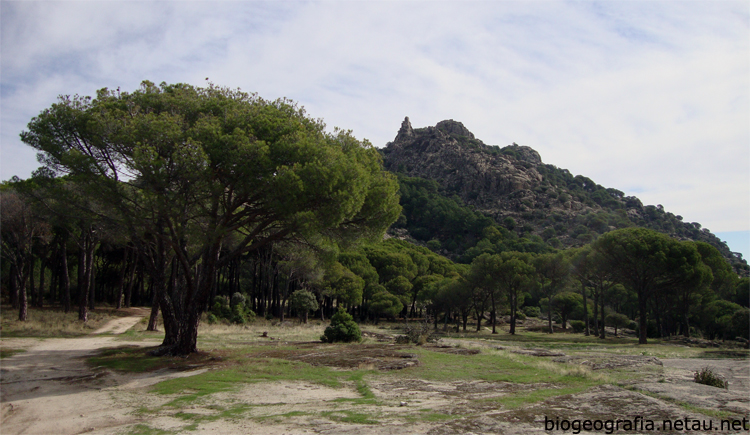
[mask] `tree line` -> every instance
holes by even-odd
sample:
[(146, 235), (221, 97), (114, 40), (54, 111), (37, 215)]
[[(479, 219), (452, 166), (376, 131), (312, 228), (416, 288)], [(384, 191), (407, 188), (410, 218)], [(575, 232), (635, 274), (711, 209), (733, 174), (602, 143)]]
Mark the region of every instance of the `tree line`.
[(496, 333), (498, 323), (508, 321), (512, 335), (519, 320), (531, 314), (544, 317), (550, 333), (556, 320), (604, 337), (605, 325), (636, 326), (641, 344), (649, 337), (698, 334), (711, 338), (747, 338), (750, 288), (715, 248), (704, 242), (681, 242), (651, 230), (631, 227), (605, 233), (581, 248), (556, 250), (536, 236), (516, 237), (512, 218), (499, 227), (490, 219), (464, 209), (457, 199), (436, 201), (437, 185), (422, 179), (400, 179), (404, 210), (422, 219), (398, 223), (423, 229), (422, 240), (440, 230), (451, 250), (464, 249), (462, 265), (437, 254), (441, 242), (430, 238), (426, 248), (393, 238), (382, 241), (383, 232), (401, 216), (396, 178), (383, 170), (379, 154), (367, 141), (359, 141), (346, 131), (325, 132), (325, 126), (288, 100), (269, 101), (233, 89), (145, 83), (133, 93), (102, 89), (95, 98), (65, 96), (30, 122), (21, 140), (38, 150), (43, 167), (27, 180), (14, 179), (0, 186), (2, 221), (2, 290), (23, 321), (29, 305), (59, 304), (67, 312), (76, 304), (81, 321), (96, 304), (152, 306), (148, 329), (155, 329), (158, 314), (162, 316), (166, 336), (158, 353), (187, 354), (196, 350), (198, 325), (203, 313), (240, 322), (252, 316), (283, 319), (294, 314), (306, 320), (309, 314), (327, 320), (341, 307), (360, 321), (431, 316), (434, 322), (466, 331), (470, 319), (479, 331), (484, 321)]

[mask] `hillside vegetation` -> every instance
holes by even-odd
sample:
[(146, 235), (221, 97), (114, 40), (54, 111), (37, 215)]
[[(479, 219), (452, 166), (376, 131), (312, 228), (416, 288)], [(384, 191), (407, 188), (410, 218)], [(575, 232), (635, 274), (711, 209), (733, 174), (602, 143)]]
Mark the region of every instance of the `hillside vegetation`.
[[(459, 122), (451, 120), (442, 121), (433, 127), (414, 129), (406, 117), (394, 141), (389, 143), (382, 151), (385, 167), (398, 174), (403, 212), (395, 227), (406, 229), (413, 238), (424, 243), (434, 240), (431, 247), (441, 246), (437, 251), (459, 261), (467, 262), (494, 244), (493, 251), (515, 250), (529, 252), (545, 252), (551, 249), (582, 246), (594, 240), (601, 234), (618, 228), (639, 227), (652, 229), (679, 240), (703, 241), (717, 248), (741, 276), (748, 276), (748, 266), (739, 253), (732, 253), (726, 244), (697, 222), (684, 222), (682, 217), (666, 211), (661, 205), (643, 205), (639, 199), (612, 188), (606, 188), (585, 177), (543, 162), (537, 152), (526, 146), (513, 145), (502, 147), (487, 145), (478, 139)], [(488, 231), (498, 240), (498, 231), (502, 236), (502, 245), (493, 242)]]

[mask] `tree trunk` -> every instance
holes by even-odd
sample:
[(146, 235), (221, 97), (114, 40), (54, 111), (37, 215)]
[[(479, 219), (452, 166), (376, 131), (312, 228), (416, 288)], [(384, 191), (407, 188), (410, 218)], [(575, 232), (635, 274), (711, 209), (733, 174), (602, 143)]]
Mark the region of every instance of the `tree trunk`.
[(595, 291), (593, 292), (592, 292), (591, 296), (594, 300), (594, 335), (599, 335), (599, 293)]
[(23, 267), (21, 267), (22, 271), (22, 275), (19, 280), (19, 321), (26, 321), (28, 317), (28, 310), (27, 291), (26, 286), (29, 273), (28, 271), (23, 271)]
[(60, 255), (61, 265), (60, 263), (61, 271), (61, 278), (60, 282), (62, 287), (62, 300), (65, 314), (66, 313), (70, 312), (71, 308), (70, 287), (70, 279), (67, 258), (67, 237), (65, 237), (61, 244), (61, 251)]
[(163, 296), (161, 288), (159, 290), (159, 285), (155, 285), (154, 280), (155, 282), (156, 278), (152, 278), (151, 283), (151, 287), (153, 295), (152, 298), (151, 311), (147, 328), (147, 331), (157, 331), (157, 324), (158, 316), (159, 312), (160, 302)]
[(517, 313), (516, 315), (517, 309), (517, 303), (518, 297), (511, 294), (510, 297), (510, 331), (509, 331), (511, 335), (515, 335), (516, 327)]
[(90, 252), (88, 253), (87, 260), (89, 261), (89, 265), (87, 267), (87, 272), (89, 276), (89, 282), (88, 287), (89, 291), (88, 300), (88, 307), (92, 312), (95, 308), (95, 286), (95, 274), (93, 269), (94, 261), (93, 263), (94, 255), (94, 250), (92, 245)]
[(10, 301), (12, 309), (19, 309), (19, 284), (17, 275), (18, 275), (17, 269), (15, 263), (11, 263), (10, 268), (10, 280), (9, 284), (10, 288)]
[(35, 285), (34, 275), (35, 263), (35, 259), (30, 255), (31, 258), (29, 262), (28, 283), (28, 295), (31, 299), (31, 305), (36, 307), (37, 303), (37, 298), (38, 296), (36, 292)]
[(589, 336), (590, 335), (589, 326), (588, 307), (587, 302), (587, 293), (585, 285), (581, 282), (582, 293), (583, 297), (584, 315), (585, 330), (584, 334), (585, 336)]
[(78, 263), (78, 287), (79, 309), (79, 320), (86, 322), (88, 313), (87, 309), (88, 288), (88, 283), (89, 281), (87, 275), (86, 266), (88, 262), (86, 257), (87, 249), (86, 235), (84, 231), (82, 231), (79, 248)]
[(44, 296), (45, 278), (45, 271), (47, 264), (46, 258), (45, 260), (43, 257), (40, 263), (39, 283), (37, 301), (36, 307), (42, 308), (44, 304), (44, 299), (43, 301)]
[(604, 303), (604, 288), (600, 289), (600, 310), (601, 322), (600, 320), (601, 327), (600, 338), (605, 340), (606, 336), (606, 331)]
[(647, 307), (645, 290), (638, 290), (639, 319), (639, 344), (647, 344)]
[(553, 335), (554, 331), (552, 321), (552, 299), (551, 295), (548, 299), (548, 325), (549, 333)]
[(116, 304), (116, 309), (121, 309), (124, 290), (125, 279), (129, 266), (128, 260), (129, 256), (130, 250), (129, 248), (125, 248), (125, 250), (122, 267), (118, 279), (117, 289)]

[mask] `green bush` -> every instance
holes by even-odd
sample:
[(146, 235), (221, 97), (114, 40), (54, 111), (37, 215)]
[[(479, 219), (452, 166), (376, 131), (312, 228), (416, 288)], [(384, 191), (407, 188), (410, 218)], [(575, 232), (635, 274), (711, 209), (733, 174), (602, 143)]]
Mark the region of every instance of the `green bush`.
[(524, 306), (522, 310), (524, 314), (528, 317), (540, 317), (541, 313), (541, 311), (539, 307), (535, 306)]
[(517, 312), (516, 315), (517, 320), (525, 320), (527, 316), (522, 312)]
[(694, 374), (694, 382), (715, 387), (727, 389), (728, 387), (728, 382), (720, 375), (714, 373), (712, 369), (707, 366)]
[(238, 305), (246, 305), (246, 297), (242, 294), (238, 292), (235, 292), (232, 296), (230, 302), (230, 306), (233, 308)]
[(568, 322), (570, 323), (570, 325), (575, 333), (581, 333), (584, 331), (585, 327), (585, 322), (580, 320), (572, 320)]
[(235, 293), (231, 299), (225, 296), (218, 296), (214, 299), (214, 303), (207, 318), (209, 324), (215, 323), (222, 319), (237, 324), (244, 324), (255, 319), (255, 313), (249, 308), (245, 306), (246, 302), (246, 298), (241, 293)]
[(361, 332), (357, 324), (353, 319), (343, 308), (339, 308), (338, 312), (332, 316), (331, 323), (325, 330), (323, 335), (321, 337), (321, 341), (329, 343), (338, 342), (357, 342), (361, 340)]

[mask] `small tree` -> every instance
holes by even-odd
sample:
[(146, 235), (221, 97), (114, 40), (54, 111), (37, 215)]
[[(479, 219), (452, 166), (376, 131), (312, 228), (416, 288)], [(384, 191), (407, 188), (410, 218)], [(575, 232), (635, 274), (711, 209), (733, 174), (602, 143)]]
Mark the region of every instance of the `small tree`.
[(361, 332), (357, 324), (353, 319), (351, 315), (346, 312), (343, 308), (339, 308), (338, 312), (332, 316), (331, 322), (330, 326), (325, 329), (323, 336), (321, 336), (321, 341), (330, 343), (337, 342), (352, 342), (361, 340)]
[(615, 328), (615, 336), (617, 336), (617, 329), (626, 327), (631, 323), (630, 319), (626, 315), (618, 313), (613, 313), (615, 314), (610, 314), (606, 316), (606, 324)]
[(310, 311), (316, 311), (319, 307), (318, 302), (314, 294), (309, 291), (300, 289), (296, 291), (291, 295), (290, 302), (291, 306), (302, 319), (305, 324), (308, 322), (308, 315)]

